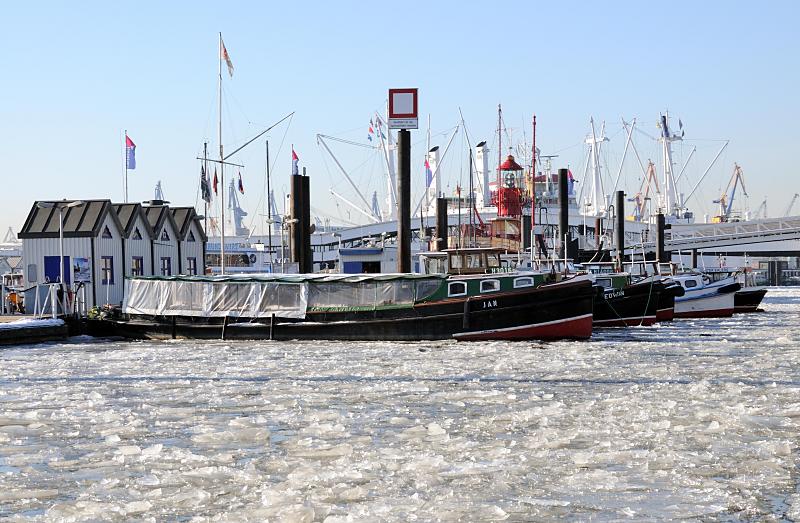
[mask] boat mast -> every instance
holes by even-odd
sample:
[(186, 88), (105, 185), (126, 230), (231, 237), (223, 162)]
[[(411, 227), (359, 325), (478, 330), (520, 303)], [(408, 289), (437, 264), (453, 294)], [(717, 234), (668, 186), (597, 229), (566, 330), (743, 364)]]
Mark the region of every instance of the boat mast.
[(220, 196), (221, 206), (220, 204), (221, 214), (221, 238), (220, 249), (221, 257), (220, 264), (221, 274), (225, 275), (225, 215), (224, 210), (225, 206), (224, 191), (225, 186), (224, 177), (224, 156), (222, 138), (222, 73), (223, 43), (221, 33), (219, 31), (218, 74), (218, 112), (219, 116), (218, 127), (219, 153), (220, 159), (220, 188), (221, 192)]
[[(207, 148), (208, 142), (204, 140), (203, 166), (204, 172), (205, 170), (206, 184), (208, 185), (209, 195), (210, 200), (210, 184), (208, 184), (208, 152)], [(207, 221), (208, 209), (208, 202), (204, 197), (204, 230), (208, 236), (208, 225)], [(205, 275), (205, 269), (204, 272)]]
[(269, 142), (267, 139), (265, 143), (266, 165), (267, 213), (269, 226), (268, 231), (268, 247), (270, 255), (270, 273), (274, 272), (273, 267), (274, 260), (272, 252), (272, 235), (273, 229), (272, 202), (270, 186), (270, 175), (269, 152)]
[(496, 204), (499, 210), (499, 191), (501, 186), (500, 171), (500, 166), (502, 163), (502, 111), (501, 106), (502, 105), (498, 104), (498, 125), (497, 129), (498, 135), (498, 156), (497, 173), (496, 177), (497, 181), (496, 192), (496, 197), (497, 201)]

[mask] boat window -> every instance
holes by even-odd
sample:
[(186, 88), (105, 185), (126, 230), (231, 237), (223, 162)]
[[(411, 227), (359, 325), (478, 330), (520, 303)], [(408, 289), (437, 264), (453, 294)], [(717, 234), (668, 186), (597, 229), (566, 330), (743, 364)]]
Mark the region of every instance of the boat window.
[(481, 258), (481, 254), (477, 253), (467, 254), (467, 267), (471, 269), (477, 269), (482, 267)]
[(500, 290), (500, 284), (499, 280), (483, 280), (480, 284), (480, 293), (490, 292), (494, 292)]
[(429, 297), (433, 294), (440, 288), (441, 284), (441, 280), (418, 280), (415, 284), (415, 288), (416, 300), (424, 299)]
[(685, 288), (692, 288), (697, 286), (697, 282), (694, 280), (686, 280), (683, 282)]
[(596, 281), (597, 285), (601, 286), (604, 288), (612, 288), (612, 280), (609, 278), (598, 278)]
[(529, 277), (519, 277), (514, 280), (513, 287), (516, 288), (528, 287), (533, 286), (534, 282), (533, 283), (533, 278)]
[(499, 254), (493, 253), (491, 254), (487, 254), (487, 266), (491, 268), (496, 267), (500, 267), (500, 259)]
[(459, 269), (463, 268), (463, 260), (462, 255), (458, 254), (451, 254), (449, 257), (451, 270), (452, 269)]
[(448, 297), (461, 296), (466, 295), (467, 289), (466, 282), (451, 282), (448, 286)]

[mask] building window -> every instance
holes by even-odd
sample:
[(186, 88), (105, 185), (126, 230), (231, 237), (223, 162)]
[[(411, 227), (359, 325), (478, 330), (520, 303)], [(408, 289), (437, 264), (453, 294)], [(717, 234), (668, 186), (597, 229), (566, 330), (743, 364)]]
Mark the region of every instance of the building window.
[(197, 275), (197, 267), (196, 258), (194, 257), (188, 257), (187, 260), (187, 274), (190, 275)]
[(166, 229), (165, 227), (162, 231), (160, 238), (161, 241), (170, 241), (170, 238)]
[(143, 268), (143, 257), (135, 256), (132, 259), (132, 266), (131, 270), (132, 276), (143, 276), (144, 273)]
[(196, 242), (195, 237), (192, 231), (190, 231), (188, 237), (187, 241), (190, 242)]
[(142, 238), (141, 234), (137, 226), (132, 236), (132, 239), (137, 240), (141, 240)]
[(169, 257), (161, 257), (161, 275), (164, 276), (171, 276), (171, 258)]
[(113, 257), (111, 256), (101, 256), (102, 263), (101, 268), (102, 279), (101, 283), (104, 285), (114, 284)]
[(102, 238), (107, 239), (112, 239), (113, 237), (108, 227), (109, 226), (106, 226), (103, 231), (102, 234)]
[(490, 292), (494, 292), (500, 290), (500, 284), (499, 280), (485, 280), (480, 282), (480, 293)]
[(448, 297), (462, 296), (467, 294), (467, 289), (466, 282), (451, 282), (448, 286)]

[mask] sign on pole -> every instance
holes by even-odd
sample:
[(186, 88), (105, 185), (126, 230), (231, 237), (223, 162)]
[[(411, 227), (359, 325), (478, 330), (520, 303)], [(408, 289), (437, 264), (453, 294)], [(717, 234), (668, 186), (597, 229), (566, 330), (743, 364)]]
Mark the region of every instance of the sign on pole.
[(389, 89), (389, 112), (388, 125), (389, 129), (418, 129), (418, 88), (403, 88), (401, 89)]

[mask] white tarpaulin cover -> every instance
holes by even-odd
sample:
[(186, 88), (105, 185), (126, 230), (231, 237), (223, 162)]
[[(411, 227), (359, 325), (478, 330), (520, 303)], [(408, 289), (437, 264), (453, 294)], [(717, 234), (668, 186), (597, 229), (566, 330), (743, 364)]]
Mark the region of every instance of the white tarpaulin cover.
[(321, 310), (364, 309), (387, 307), (411, 307), (415, 301), (429, 296), (439, 288), (445, 277), (438, 275), (384, 274), (310, 274), (306, 275), (245, 275), (211, 276), (137, 277), (127, 279), (123, 313), (135, 315), (257, 318), (275, 316), (304, 319), (308, 309)]
[(302, 282), (294, 283), (270, 281), (220, 281), (133, 279), (127, 279), (126, 284), (125, 300), (123, 304), (123, 312), (127, 314), (144, 315), (214, 317), (245, 317), (249, 318), (268, 317), (272, 315), (288, 318), (305, 318), (307, 305), (308, 285)]

